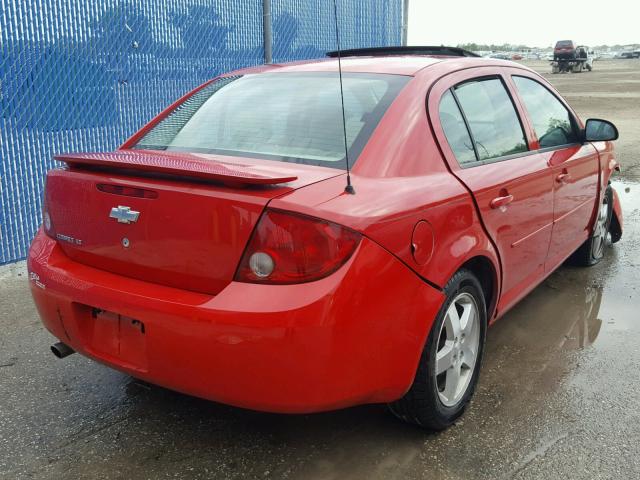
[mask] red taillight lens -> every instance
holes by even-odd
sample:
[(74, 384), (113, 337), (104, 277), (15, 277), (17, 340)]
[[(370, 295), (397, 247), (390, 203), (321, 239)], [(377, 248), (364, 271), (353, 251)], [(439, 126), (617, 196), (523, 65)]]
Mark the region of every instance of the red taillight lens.
[(262, 216), (252, 235), (235, 277), (236, 281), (256, 283), (285, 284), (310, 282), (327, 276), (334, 272), (348, 260), (356, 249), (361, 237), (359, 233), (334, 223), (308, 216), (268, 209)]
[(49, 213), (47, 193), (46, 184), (46, 179), (43, 194), (42, 207), (42, 211), (43, 221), (42, 223), (45, 233), (52, 238), (56, 238), (55, 230)]

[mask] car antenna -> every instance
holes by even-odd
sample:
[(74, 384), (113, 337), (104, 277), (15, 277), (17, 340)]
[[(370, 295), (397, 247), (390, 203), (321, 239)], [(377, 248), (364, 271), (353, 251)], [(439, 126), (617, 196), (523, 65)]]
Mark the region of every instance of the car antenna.
[(344, 191), (349, 194), (355, 194), (355, 190), (351, 183), (348, 149), (346, 126), (346, 120), (344, 102), (343, 82), (342, 78), (341, 59), (341, 52), (339, 31), (338, 24), (337, 4), (337, 0), (334, 0), (334, 14), (336, 37), (338, 67), (340, 87), (340, 93), (342, 117), (344, 141), (345, 156), (347, 179), (347, 184)]

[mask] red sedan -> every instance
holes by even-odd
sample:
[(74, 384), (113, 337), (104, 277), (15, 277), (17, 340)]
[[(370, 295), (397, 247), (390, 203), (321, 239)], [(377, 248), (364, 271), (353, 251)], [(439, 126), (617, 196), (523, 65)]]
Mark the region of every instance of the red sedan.
[[(596, 264), (606, 252), (605, 244), (622, 236), (622, 219), (617, 195), (608, 182), (617, 167), (611, 142), (618, 137), (614, 125), (599, 119), (583, 122), (550, 84), (529, 68), (510, 62), (471, 57), (466, 51), (448, 48), (398, 48), (345, 51), (343, 57), (344, 125), (336, 58), (263, 66), (227, 73), (197, 88), (166, 109), (114, 152), (59, 155), (64, 166), (47, 174), (43, 224), (30, 249), (28, 264), (33, 296), (45, 326), (61, 341), (51, 348), (60, 358), (74, 351), (146, 381), (197, 396), (242, 407), (275, 412), (312, 412), (383, 401), (401, 418), (436, 430), (447, 427), (463, 412), (476, 386), (487, 328), (567, 259), (586, 265)], [(350, 162), (353, 191), (345, 190), (347, 158)]]

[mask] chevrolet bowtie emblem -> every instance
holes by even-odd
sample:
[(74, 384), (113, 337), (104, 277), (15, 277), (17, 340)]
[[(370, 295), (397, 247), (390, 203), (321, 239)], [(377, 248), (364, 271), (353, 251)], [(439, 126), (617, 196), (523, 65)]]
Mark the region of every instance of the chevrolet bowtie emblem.
[(131, 210), (129, 206), (119, 206), (111, 209), (109, 217), (116, 219), (119, 223), (123, 223), (128, 224), (134, 222), (136, 222), (141, 212)]

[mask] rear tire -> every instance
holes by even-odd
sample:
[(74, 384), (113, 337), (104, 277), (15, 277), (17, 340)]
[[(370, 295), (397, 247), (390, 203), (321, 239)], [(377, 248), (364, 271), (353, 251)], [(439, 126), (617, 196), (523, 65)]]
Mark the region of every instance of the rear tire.
[(461, 269), (450, 280), (444, 288), (446, 298), (434, 322), (422, 353), (414, 381), (408, 392), (400, 399), (388, 405), (391, 412), (403, 421), (433, 430), (442, 430), (450, 426), (465, 410), (475, 390), (477, 383), (484, 349), (487, 321), (486, 307), (481, 285), (476, 277), (469, 270)]
[(572, 263), (583, 266), (591, 266), (597, 264), (604, 256), (607, 242), (610, 237), (610, 233), (611, 221), (613, 213), (613, 193), (611, 187), (607, 185), (598, 213), (591, 236), (580, 246), (570, 259)]

